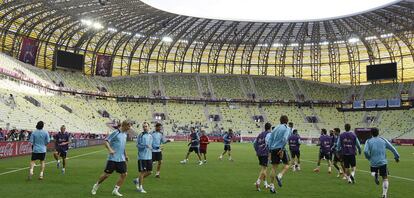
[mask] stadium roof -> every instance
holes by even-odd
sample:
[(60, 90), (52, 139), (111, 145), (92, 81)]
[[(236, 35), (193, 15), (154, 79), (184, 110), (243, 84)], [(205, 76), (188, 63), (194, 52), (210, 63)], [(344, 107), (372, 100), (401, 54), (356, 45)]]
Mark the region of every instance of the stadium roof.
[[(113, 57), (113, 75), (130, 75), (151, 72), (186, 72), (273, 75), (288, 76), (326, 82), (359, 84), (363, 80), (364, 65), (385, 62), (400, 62), (399, 67), (399, 80), (414, 78), (413, 49), (414, 11), (414, 0), (396, 1), (383, 7), (355, 15), (332, 19), (295, 22), (262, 22), (221, 20), (193, 17), (175, 14), (157, 9), (138, 0), (13, 0), (0, 3), (1, 51), (17, 56), (19, 52), (22, 37), (31, 37), (41, 41), (36, 66), (47, 68), (53, 67), (53, 52), (58, 49), (85, 54), (85, 73), (93, 75), (97, 54), (105, 54)], [(290, 12), (295, 13), (301, 10), (290, 7)]]

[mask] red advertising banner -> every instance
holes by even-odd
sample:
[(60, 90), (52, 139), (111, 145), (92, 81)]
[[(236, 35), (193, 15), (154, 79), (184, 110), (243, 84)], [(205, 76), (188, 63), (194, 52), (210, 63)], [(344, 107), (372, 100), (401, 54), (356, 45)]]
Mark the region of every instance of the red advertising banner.
[(28, 38), (23, 38), (23, 40), (20, 52), (19, 60), (26, 63), (33, 65), (35, 64), (35, 61), (38, 48), (38, 41)]
[(102, 55), (98, 55), (97, 58), (97, 62), (95, 71), (95, 75), (104, 76), (104, 77), (108, 77), (112, 76), (112, 57), (110, 56)]
[(32, 151), (32, 144), (29, 142), (0, 142), (0, 159), (10, 157), (26, 155), (31, 153)]

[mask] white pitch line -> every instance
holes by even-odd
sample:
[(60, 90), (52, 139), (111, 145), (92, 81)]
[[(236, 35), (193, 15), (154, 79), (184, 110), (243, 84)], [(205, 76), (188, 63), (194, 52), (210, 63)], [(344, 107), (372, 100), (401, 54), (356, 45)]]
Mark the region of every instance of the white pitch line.
[[(408, 178), (397, 176), (392, 175), (388, 175), (388, 177), (390, 177), (400, 179), (414, 182), (414, 179)], [(300, 159), (300, 161), (302, 161), (310, 163), (316, 163), (316, 161), (304, 160)], [(369, 171), (357, 169), (357, 171), (367, 173), (372, 173)]]
[[(25, 167), (23, 168), (19, 168), (15, 170), (5, 172), (1, 173), (0, 172), (0, 176), (16, 172), (23, 170), (29, 169), (31, 167)], [(69, 159), (67, 160), (72, 159), (84, 156), (89, 155), (100, 152), (104, 151), (105, 149), (97, 151), (96, 151), (84, 154), (74, 156), (70, 158), (66, 158)], [(52, 161), (46, 162), (46, 164), (56, 163), (56, 161), (54, 160)]]

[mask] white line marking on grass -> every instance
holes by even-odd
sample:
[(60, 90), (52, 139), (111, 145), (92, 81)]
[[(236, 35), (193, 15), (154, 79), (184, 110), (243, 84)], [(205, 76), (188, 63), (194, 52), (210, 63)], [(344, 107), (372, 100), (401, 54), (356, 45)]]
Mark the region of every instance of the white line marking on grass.
[[(92, 152), (79, 155), (74, 156), (69, 158), (68, 156), (67, 160), (72, 159), (84, 156), (89, 155), (100, 152), (105, 151), (105, 149), (101, 150)], [(23, 170), (29, 169), (31, 167), (26, 167), (22, 168), (19, 168), (14, 170), (1, 173), (0, 172), (0, 176), (16, 172)], [(56, 160), (54, 160), (52, 161), (46, 162), (46, 164), (56, 163)], [(39, 166), (38, 164), (37, 166)]]
[[(410, 178), (401, 177), (399, 176), (389, 175), (389, 177), (395, 178), (403, 180), (411, 181), (414, 182), (414, 179)], [(315, 161), (313, 161), (300, 159), (300, 161), (302, 161), (310, 163), (318, 163)], [(357, 171), (366, 173), (370, 173), (372, 172), (364, 170), (358, 169), (357, 170)]]

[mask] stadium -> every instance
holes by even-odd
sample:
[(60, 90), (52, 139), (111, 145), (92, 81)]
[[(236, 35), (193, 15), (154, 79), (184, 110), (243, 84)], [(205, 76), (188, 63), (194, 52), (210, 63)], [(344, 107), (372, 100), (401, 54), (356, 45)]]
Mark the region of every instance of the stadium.
[[(0, 0), (0, 196), (5, 197), (109, 197), (117, 196), (174, 197), (331, 197), (336, 198), (359, 197), (412, 197), (414, 180), (414, 35), (414, 0), (330, 1), (207, 0)], [(291, 136), (297, 136), (300, 159), (294, 155)], [(343, 134), (354, 137), (352, 145)], [(259, 155), (262, 142), (265, 156)], [(325, 146), (324, 136), (331, 138)], [(348, 155), (348, 146), (353, 153)]]

